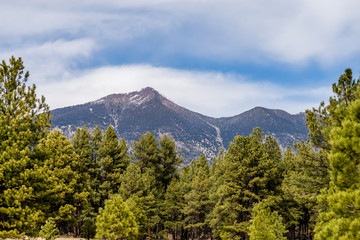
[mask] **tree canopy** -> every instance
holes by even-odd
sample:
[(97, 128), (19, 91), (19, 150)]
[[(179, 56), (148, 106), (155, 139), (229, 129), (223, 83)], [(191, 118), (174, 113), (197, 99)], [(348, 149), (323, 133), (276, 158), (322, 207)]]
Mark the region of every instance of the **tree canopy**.
[(25, 72), (22, 60), (12, 57), (7, 64), (4, 60), (0, 65), (0, 238), (42, 237), (51, 240), (60, 235), (70, 234), (75, 237), (110, 239), (286, 239), (292, 240), (311, 239), (360, 239), (360, 231), (360, 93), (359, 80), (354, 80), (350, 68), (333, 85), (334, 96), (330, 97), (329, 103), (321, 102), (319, 107), (305, 112), (310, 137), (307, 141), (297, 142), (281, 151), (276, 139), (256, 127), (249, 136), (235, 136), (228, 149), (221, 149), (215, 159), (206, 159), (202, 154), (187, 166), (182, 165), (183, 158), (177, 149), (175, 140), (161, 133), (156, 136), (149, 132), (145, 133), (131, 145), (118, 135), (113, 127), (89, 129), (85, 126), (76, 130), (71, 140), (67, 139), (60, 130), (50, 130), (50, 110), (43, 97), (37, 97), (35, 85), (27, 86), (29, 73)]

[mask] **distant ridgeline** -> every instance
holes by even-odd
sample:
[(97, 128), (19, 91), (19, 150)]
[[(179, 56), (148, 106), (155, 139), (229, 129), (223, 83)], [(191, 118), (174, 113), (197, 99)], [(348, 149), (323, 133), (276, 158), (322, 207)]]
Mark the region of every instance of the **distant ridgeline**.
[[(314, 239), (318, 240), (360, 239), (360, 204), (358, 200), (360, 195), (360, 149), (359, 145), (360, 119), (360, 80), (354, 80), (350, 68), (340, 77), (338, 83), (333, 85), (334, 96), (330, 97), (329, 104), (321, 103), (320, 107), (307, 111), (307, 122), (309, 126), (309, 141), (294, 143), (294, 150), (286, 149), (282, 154), (274, 136), (283, 146), (306, 137), (304, 114), (291, 115), (279, 110), (270, 110), (258, 107), (235, 117), (215, 119), (192, 112), (169, 101), (151, 88), (146, 88), (139, 92), (109, 96), (94, 102), (53, 111), (53, 128), (60, 128), (69, 136), (73, 135), (71, 142), (58, 130), (48, 131), (50, 112), (44, 98), (37, 99), (34, 86), (26, 88), (28, 73), (24, 73), (22, 60), (11, 57), (8, 66), (4, 60), (0, 65), (0, 190), (0, 239), (17, 239), (41, 237), (48, 240), (55, 240), (60, 234), (90, 239), (254, 239), (285, 240)], [(180, 166), (183, 160), (180, 156), (170, 135), (188, 161), (195, 158), (188, 166)], [(216, 156), (210, 164), (201, 151), (210, 159), (221, 147), (227, 148), (227, 152)], [(132, 157), (128, 153), (128, 147), (132, 147)], [(135, 140), (131, 145), (124, 140)], [(85, 125), (94, 130), (90, 133)]]
[(227, 149), (230, 143), (236, 135), (248, 136), (258, 126), (266, 135), (270, 135), (276, 139), (281, 149), (285, 149), (288, 145), (292, 146), (294, 141), (306, 140), (308, 131), (305, 125), (305, 113), (292, 115), (282, 110), (275, 110), (258, 107), (232, 117), (213, 118), (191, 111), (172, 102), (153, 89), (148, 87), (140, 91), (123, 94), (113, 94), (92, 102), (53, 110), (52, 128), (59, 128), (69, 139), (73, 136), (76, 129), (86, 125), (90, 132), (96, 125), (104, 132), (109, 125), (113, 126), (120, 138), (124, 138), (131, 149), (133, 140), (138, 141), (142, 135), (149, 131), (160, 140), (163, 135), (167, 135), (175, 140), (177, 148), (187, 163), (196, 158), (202, 153), (209, 160), (216, 156), (220, 148)]

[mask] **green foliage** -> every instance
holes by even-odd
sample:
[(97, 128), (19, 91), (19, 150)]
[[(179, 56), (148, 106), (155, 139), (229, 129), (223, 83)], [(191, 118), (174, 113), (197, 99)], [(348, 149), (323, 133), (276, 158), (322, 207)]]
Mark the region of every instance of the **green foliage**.
[(330, 179), (328, 171), (329, 167), (326, 151), (321, 149), (316, 152), (310, 143), (301, 142), (303, 143), (294, 143), (296, 151), (294, 154), (288, 151), (284, 157), (284, 162), (286, 168), (285, 175), (282, 185), (282, 188), (288, 201), (295, 201), (298, 206), (296, 207), (293, 203), (289, 218), (289, 225), (298, 225), (300, 221), (304, 225), (303, 229), (308, 228), (313, 229), (317, 216), (319, 205), (317, 198), (321, 190), (329, 184)]
[(179, 180), (177, 179), (173, 179), (166, 190), (164, 203), (163, 204), (163, 215), (165, 219), (164, 223), (165, 229), (171, 233), (174, 240), (180, 238), (181, 231), (183, 227), (183, 217), (182, 210), (184, 209), (185, 203), (183, 189)]
[(360, 207), (360, 176), (359, 172), (360, 164), (360, 124), (360, 87), (358, 91), (357, 99), (347, 103), (347, 107), (335, 109), (335, 113), (343, 116), (339, 125), (334, 127), (330, 133), (330, 141), (332, 148), (329, 156), (330, 164), (330, 172), (331, 180), (329, 189), (324, 189), (319, 198), (323, 206), (320, 212), (319, 221), (315, 229), (316, 234), (315, 239), (360, 239), (360, 215), (359, 211)]
[(330, 98), (328, 106), (323, 101), (318, 108), (307, 111), (307, 125), (309, 129), (309, 142), (294, 143), (294, 152), (289, 146), (282, 156), (274, 137), (264, 135), (257, 127), (250, 136), (236, 136), (224, 156), (221, 149), (209, 168), (207, 158), (202, 155), (179, 171), (182, 160), (175, 146), (175, 141), (164, 135), (159, 141), (149, 132), (133, 143), (134, 161), (131, 165), (125, 140), (119, 139), (114, 129), (110, 125), (103, 135), (97, 126), (91, 135), (85, 126), (77, 130), (71, 142), (57, 130), (49, 132), (49, 109), (43, 97), (39, 99), (35, 93), (35, 86), (25, 87), (29, 74), (24, 72), (23, 61), (12, 57), (7, 65), (4, 60), (0, 65), (0, 238), (13, 238), (38, 235), (49, 240), (56, 238), (59, 233), (69, 233), (89, 239), (94, 237), (104, 239), (138, 239), (167, 237), (170, 233), (173, 239), (284, 239), (287, 227), (289, 239), (311, 239), (313, 226), (316, 220), (315, 239), (360, 239), (360, 99), (359, 80), (353, 80), (351, 70), (347, 68), (333, 87), (334, 96)]
[(221, 175), (217, 181), (220, 181), (216, 193), (212, 198), (217, 200), (212, 213), (210, 223), (215, 236), (219, 236), (223, 239), (240, 239), (247, 236), (247, 229), (249, 225), (250, 213), (253, 205), (268, 196), (274, 195), (279, 189), (278, 183), (279, 159), (274, 159), (268, 155), (278, 156), (274, 150), (277, 146), (269, 147), (276, 142), (269, 140), (263, 142), (263, 133), (258, 129), (254, 129), (254, 132), (248, 137), (236, 136), (230, 145), (229, 149), (219, 167)]
[(156, 139), (152, 134), (151, 132), (147, 132), (146, 134), (141, 136), (139, 142), (134, 141), (133, 146), (134, 158), (137, 160), (136, 163), (139, 167), (142, 173), (143, 173), (148, 170), (150, 170), (154, 172), (154, 174), (159, 167), (160, 161), (160, 160), (158, 156), (159, 154), (158, 143)]
[[(120, 193), (125, 197), (130, 190), (131, 189), (139, 189), (132, 193), (137, 195), (143, 203), (143, 208), (146, 214), (146, 224), (143, 226), (147, 229), (148, 235), (152, 235), (153, 232), (157, 237), (162, 232), (164, 215), (168, 214), (166, 209), (163, 207), (168, 203), (165, 203), (165, 193), (171, 181), (178, 178), (178, 169), (183, 159), (178, 156), (179, 152), (175, 149), (175, 142), (165, 135), (161, 138), (159, 142), (156, 139), (149, 131), (146, 134), (141, 136), (139, 142), (134, 141), (133, 146), (134, 156), (135, 160), (130, 169), (124, 175), (120, 189)], [(136, 170), (138, 176), (134, 179), (134, 175), (131, 174), (131, 169)], [(128, 177), (133, 180), (123, 180)]]
[(146, 237), (148, 233), (147, 230), (147, 211), (145, 210), (149, 209), (143, 204), (147, 202), (142, 198), (135, 195), (133, 195), (125, 201), (125, 204), (129, 207), (130, 211), (134, 214), (135, 219), (139, 227), (139, 231), (138, 238), (139, 239)]
[(88, 240), (95, 237), (96, 231), (96, 227), (95, 223), (96, 219), (96, 214), (95, 214), (93, 209), (90, 205), (89, 202), (86, 207), (82, 210), (81, 215), (81, 220), (82, 224), (81, 227), (80, 236), (87, 239)]
[(137, 223), (134, 214), (130, 210), (123, 200), (120, 195), (115, 195), (110, 199), (105, 201), (105, 208), (100, 210), (99, 214), (96, 221), (96, 234), (95, 238), (102, 239), (137, 239), (139, 231), (139, 227)]
[(92, 158), (94, 162), (99, 163), (100, 159), (100, 153), (99, 153), (102, 141), (103, 138), (102, 133), (98, 126), (97, 126), (93, 129), (93, 133), (91, 137), (91, 146)]
[(329, 98), (329, 104), (327, 105), (322, 101), (319, 108), (306, 111), (307, 115), (307, 125), (309, 132), (310, 141), (316, 148), (325, 150), (327, 152), (331, 150), (331, 145), (329, 142), (330, 137), (329, 136), (331, 130), (333, 126), (338, 126), (342, 118), (342, 110), (344, 110), (349, 103), (357, 98), (356, 94), (356, 90), (360, 80), (353, 80), (352, 73), (351, 69), (346, 69), (344, 74), (340, 76), (337, 84), (333, 83), (333, 91), (335, 94), (335, 96)]
[(283, 222), (282, 217), (275, 211), (271, 212), (270, 208), (266, 204), (265, 202), (258, 202), (254, 207), (252, 213), (252, 217), (250, 221), (249, 232), (250, 240), (285, 240), (284, 234), (286, 233), (285, 227), (282, 222)]
[(287, 159), (291, 162), (292, 166), (287, 167), (283, 187), (284, 192), (291, 194), (297, 202), (304, 205), (310, 209), (314, 208), (317, 203), (316, 199), (321, 189), (328, 185), (329, 181), (327, 154), (321, 149), (316, 153), (310, 144), (304, 142), (300, 143), (295, 143), (296, 153)]
[(295, 200), (299, 205), (299, 210), (301, 207), (302, 214), (301, 219), (302, 223), (306, 228), (310, 227), (310, 231), (306, 231), (306, 234), (309, 238), (312, 232), (313, 224), (318, 215), (318, 210), (322, 207), (319, 202), (318, 197), (321, 191), (329, 187), (330, 177), (329, 173), (331, 166), (329, 159), (329, 155), (333, 147), (333, 142), (330, 140), (332, 129), (340, 126), (344, 118), (346, 110), (349, 104), (358, 98), (356, 91), (359, 84), (359, 80), (355, 81), (352, 77), (352, 70), (346, 69), (344, 74), (340, 76), (338, 82), (333, 84), (333, 91), (336, 96), (330, 97), (328, 106), (323, 101), (318, 108), (306, 111), (307, 115), (307, 126), (309, 130), (309, 142), (295, 143), (296, 154), (291, 158), (292, 162), (286, 170), (285, 177), (282, 188), (289, 199)]
[(83, 182), (85, 182), (91, 177), (95, 177), (96, 175), (96, 170), (95, 172), (96, 167), (95, 163), (92, 160), (92, 152), (90, 144), (91, 139), (91, 135), (85, 125), (82, 129), (78, 128), (75, 133), (75, 135), (72, 139), (71, 142), (74, 148), (75, 154), (76, 152), (79, 156), (79, 163), (77, 166), (77, 171), (81, 176)]
[(210, 184), (209, 173), (209, 169), (208, 164), (206, 158), (201, 154), (198, 160), (194, 161), (190, 164), (190, 171), (193, 175), (190, 185), (191, 190), (183, 196), (186, 204), (182, 211), (185, 216), (184, 222), (185, 228), (189, 230), (189, 234), (192, 239), (197, 239), (206, 238), (210, 231), (206, 218), (211, 210), (210, 206), (209, 192)]
[(40, 142), (34, 150), (34, 154), (44, 162), (44, 167), (47, 169), (49, 176), (46, 180), (47, 184), (43, 188), (38, 194), (40, 194), (43, 205), (42, 211), (46, 213), (47, 217), (52, 217), (57, 220), (59, 229), (66, 232), (78, 224), (78, 220), (75, 216), (77, 211), (83, 207), (86, 203), (89, 195), (90, 189), (82, 185), (79, 174), (74, 170), (78, 168), (79, 160), (79, 156), (73, 151), (73, 147), (68, 139), (65, 138), (59, 130), (54, 130), (47, 135), (47, 137)]
[(136, 163), (132, 163), (122, 175), (120, 180), (121, 184), (119, 190), (119, 194), (127, 201), (130, 199), (135, 202), (138, 207), (139, 207), (138, 211), (145, 215), (138, 218), (142, 219), (139, 225), (141, 234), (144, 234), (144, 232), (149, 232), (160, 222), (159, 209), (159, 193), (156, 187), (156, 180), (152, 173), (149, 171), (142, 173), (140, 169)]
[(33, 157), (32, 150), (45, 135), (50, 124), (49, 119), (50, 118), (49, 107), (46, 105), (44, 97), (38, 98), (36, 95), (36, 89), (35, 85), (27, 87), (26, 83), (29, 77), (29, 73), (24, 71), (24, 67), (21, 58), (17, 59), (12, 57), (7, 64), (4, 60), (0, 65), (0, 238), (13, 237), (20, 237), (25, 234), (32, 236), (36, 234), (44, 220), (44, 215), (39, 206), (39, 202), (43, 201), (36, 195), (42, 192), (42, 187), (46, 181), (47, 177), (47, 171), (42, 168), (42, 163)]
[(130, 158), (127, 154), (127, 148), (125, 140), (121, 139), (119, 143), (118, 138), (113, 128), (109, 126), (104, 134), (102, 143), (99, 150), (101, 170), (101, 187), (104, 194), (102, 197), (106, 199), (111, 193), (117, 193), (120, 185), (120, 178), (122, 173), (126, 169), (130, 162)]
[(48, 240), (54, 240), (59, 237), (59, 231), (57, 227), (56, 226), (55, 221), (51, 218), (49, 218), (46, 222), (41, 228), (41, 230), (39, 234), (40, 237), (45, 239)]
[(159, 142), (160, 146), (159, 152), (160, 164), (160, 170), (161, 172), (158, 178), (164, 187), (164, 189), (166, 189), (172, 180), (174, 178), (178, 177), (178, 168), (183, 161), (184, 160), (177, 155), (179, 155), (179, 151), (177, 151), (175, 145), (175, 141), (170, 139), (167, 135), (164, 135), (160, 140)]

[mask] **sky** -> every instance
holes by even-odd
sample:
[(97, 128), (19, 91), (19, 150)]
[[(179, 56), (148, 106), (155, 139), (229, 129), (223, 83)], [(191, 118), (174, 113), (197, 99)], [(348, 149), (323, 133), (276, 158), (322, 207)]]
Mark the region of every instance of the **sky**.
[(0, 4), (0, 59), (7, 61), (12, 56), (21, 57), (26, 68), (30, 73), (29, 84), (36, 84), (38, 95), (44, 95), (51, 109), (90, 102), (110, 94), (137, 91), (150, 86), (170, 100), (191, 110), (213, 117), (226, 117), (236, 115), (257, 106), (275, 109), (282, 109), (293, 114), (318, 106), (321, 101), (327, 101), (332, 94), (331, 87), (347, 67), (351, 68), (356, 79), (360, 76), (360, 13), (360, 1), (354, 0), (252, 0), (114, 0), (2, 0)]

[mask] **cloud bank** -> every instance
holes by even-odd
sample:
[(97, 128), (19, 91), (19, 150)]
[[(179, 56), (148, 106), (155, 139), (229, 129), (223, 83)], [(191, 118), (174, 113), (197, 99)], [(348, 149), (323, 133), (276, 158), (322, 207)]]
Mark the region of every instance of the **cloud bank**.
[[(358, 12), (360, 2), (353, 0), (331, 1), (319, 0), (269, 1), (265, 0), (251, 1), (242, 0), (206, 1), (202, 0), (182, 1), (166, 0), (130, 1), (97, 0), (72, 2), (56, 0), (50, 2), (45, 0), (27, 1), (15, 0), (3, 3), (0, 13), (7, 20), (0, 24), (0, 36), (9, 48), (20, 46), (26, 39), (39, 44), (64, 38), (68, 41), (81, 38), (91, 39), (99, 48), (117, 48), (137, 42), (155, 47), (163, 55), (174, 55), (178, 54), (221, 61), (239, 60), (244, 61), (276, 61), (292, 64), (304, 64), (310, 60), (326, 65), (359, 53), (360, 46), (357, 42), (360, 36), (360, 30), (357, 26), (360, 19)], [(156, 47), (160, 41), (161, 47)]]
[[(0, 22), (0, 59), (7, 59), (12, 55), (23, 58), (26, 66), (42, 94), (46, 96), (52, 108), (81, 103), (99, 98), (107, 94), (133, 91), (148, 86), (153, 87), (177, 103), (198, 112), (213, 116), (227, 116), (236, 114), (256, 106), (279, 108), (295, 113), (311, 107), (328, 98), (333, 77), (328, 81), (326, 72), (335, 69), (348, 67), (349, 61), (359, 65), (360, 47), (359, 9), (360, 2), (355, 0), (317, 0), (272, 1), (264, 0), (251, 1), (243, 0), (135, 0), (131, 1), (99, 0), (75, 1), (14, 0), (1, 3), (0, 14), (6, 21)], [(266, 74), (271, 68), (278, 69), (285, 68), (295, 75), (305, 69), (310, 73), (302, 79), (290, 76), (280, 80)], [(317, 79), (321, 84), (311, 81), (313, 67), (325, 76)], [(360, 71), (359, 67), (354, 72)]]
[(191, 110), (213, 117), (219, 117), (232, 116), (243, 112), (257, 106), (287, 110), (291, 113), (297, 113), (309, 108), (318, 106), (324, 95), (329, 96), (330, 88), (306, 89), (295, 89), (285, 88), (271, 83), (263, 82), (254, 82), (239, 75), (229, 74), (225, 74), (217, 72), (199, 72), (156, 67), (148, 65), (127, 65), (129, 66), (111, 67), (103, 67), (74, 78), (70, 78), (62, 81), (45, 83), (38, 86), (39, 93), (45, 95), (49, 104), (52, 109), (76, 104), (80, 104), (96, 100), (104, 96), (115, 93), (125, 93), (139, 90), (145, 87), (150, 86), (157, 90), (166, 97), (174, 102)]

